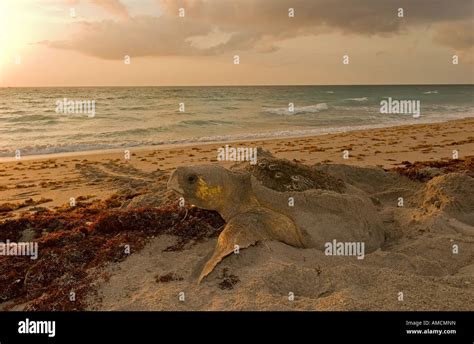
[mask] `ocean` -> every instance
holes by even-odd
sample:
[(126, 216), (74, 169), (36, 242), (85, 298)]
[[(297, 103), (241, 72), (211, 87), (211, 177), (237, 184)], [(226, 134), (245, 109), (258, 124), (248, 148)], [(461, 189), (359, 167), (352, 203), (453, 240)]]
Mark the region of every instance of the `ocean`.
[[(20, 150), (22, 156), (31, 155), (181, 143), (226, 141), (259, 138), (286, 137), (310, 135), (409, 124), (438, 122), (474, 116), (474, 85), (426, 85), (422, 86), (258, 86), (236, 87), (96, 87), (58, 88), (0, 88), (0, 157), (14, 157), (16, 150)], [(381, 113), (381, 102), (390, 98), (397, 100), (414, 100), (420, 103), (420, 116), (416, 118), (408, 113)], [(58, 113), (58, 102), (64, 102), (69, 100), (94, 102), (94, 113)]]

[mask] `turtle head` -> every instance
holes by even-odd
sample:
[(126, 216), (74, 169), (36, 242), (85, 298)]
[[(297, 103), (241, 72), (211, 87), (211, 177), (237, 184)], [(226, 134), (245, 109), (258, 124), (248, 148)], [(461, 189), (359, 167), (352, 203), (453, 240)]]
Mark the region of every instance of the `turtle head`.
[(205, 166), (178, 167), (172, 174), (167, 184), (168, 188), (173, 190), (182, 196), (186, 202), (190, 203), (204, 209), (215, 210), (221, 210), (227, 207), (228, 203), (234, 198), (236, 192), (238, 193), (242, 187), (237, 174), (227, 170), (223, 167), (218, 165), (209, 165)]

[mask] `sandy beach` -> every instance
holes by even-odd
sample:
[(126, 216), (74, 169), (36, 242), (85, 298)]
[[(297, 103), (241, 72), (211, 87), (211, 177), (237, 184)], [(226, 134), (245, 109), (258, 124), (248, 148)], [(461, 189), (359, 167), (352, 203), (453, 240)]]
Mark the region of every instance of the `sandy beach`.
[[(378, 166), (387, 169), (398, 166), (402, 161), (433, 161), (452, 158), (453, 150), (458, 150), (460, 157), (474, 155), (474, 119), (464, 119), (445, 123), (404, 126), (308, 137), (260, 140), (243, 142), (227, 142), (203, 144), (169, 145), (118, 150), (68, 153), (52, 155), (25, 157), (18, 161), (13, 158), (2, 160), (0, 172), (0, 203), (19, 202), (32, 198), (36, 201), (42, 198), (53, 200), (41, 205), (50, 207), (62, 205), (72, 197), (94, 195), (99, 199), (113, 194), (122, 186), (114, 186), (121, 176), (139, 180), (144, 177), (143, 173), (151, 173), (158, 170), (165, 174), (161, 180), (165, 180), (171, 171), (180, 165), (217, 163), (217, 149), (226, 145), (249, 147), (261, 147), (272, 152), (277, 157), (301, 162), (308, 165), (319, 163), (345, 164), (359, 166)], [(349, 159), (343, 159), (343, 150), (349, 150)], [(125, 150), (130, 150), (130, 160), (125, 159)], [(233, 162), (218, 162), (228, 168)]]
[[(123, 150), (87, 152), (4, 160), (0, 164), (0, 218), (2, 225), (0, 240), (40, 240), (40, 259), (30, 265), (41, 263), (42, 247), (50, 248), (67, 231), (79, 233), (84, 237), (93, 238), (93, 228), (102, 228), (98, 224), (109, 210), (129, 211), (133, 209), (166, 208), (177, 202), (179, 197), (165, 188), (171, 172), (178, 166), (220, 164), (229, 169), (234, 163), (217, 161), (217, 148), (225, 146), (260, 147), (281, 159), (286, 159), (328, 172), (357, 187), (376, 200), (378, 209), (386, 225), (388, 239), (385, 245), (360, 261), (350, 257), (329, 257), (317, 249), (300, 249), (275, 241), (244, 249), (239, 255), (226, 258), (210, 276), (198, 286), (195, 277), (196, 271), (215, 246), (219, 229), (184, 240), (179, 233), (144, 231), (134, 237), (134, 232), (123, 234), (116, 243), (104, 238), (104, 244), (115, 246), (122, 252), (129, 239), (132, 251), (122, 256), (105, 256), (95, 262), (80, 265), (82, 278), (74, 277), (70, 288), (77, 290), (78, 301), (70, 302), (64, 299), (71, 292), (58, 275), (34, 292), (28, 290), (30, 285), (22, 275), (26, 258), (18, 258), (19, 292), (3, 290), (0, 301), (8, 309), (176, 310), (474, 310), (474, 199), (472, 159), (474, 152), (474, 118), (434, 124), (425, 124), (304, 137), (235, 142), (130, 148), (129, 160)], [(43, 216), (56, 216), (62, 214), (62, 223), (42, 229), (8, 225), (8, 221), (31, 220)], [(433, 175), (410, 174), (410, 165), (417, 161), (441, 165)], [(352, 166), (360, 172), (345, 173), (341, 165)], [(207, 218), (215, 216), (209, 213), (195, 213), (196, 219)], [(405, 206), (396, 208), (399, 195), (405, 198)], [(0, 257), (1, 265), (11, 264), (11, 257)], [(218, 228), (224, 224), (214, 217), (209, 221)], [(454, 193), (440, 197), (437, 192), (448, 189)], [(181, 240), (180, 249), (166, 250)], [(3, 283), (14, 283), (14, 276), (8, 276)], [(452, 244), (458, 245), (459, 253), (452, 254)], [(434, 203), (437, 196), (447, 207)], [(30, 282), (34, 276), (34, 268), (27, 278)], [(56, 293), (51, 301), (48, 289)], [(462, 202), (453, 208), (451, 202)]]

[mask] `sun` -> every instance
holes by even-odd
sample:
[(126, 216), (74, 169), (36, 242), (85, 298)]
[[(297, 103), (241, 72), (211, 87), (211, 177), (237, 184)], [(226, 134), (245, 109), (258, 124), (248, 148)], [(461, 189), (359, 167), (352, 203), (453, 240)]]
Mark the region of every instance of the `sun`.
[(7, 51), (7, 26), (7, 20), (8, 22), (7, 14), (6, 5), (4, 2), (0, 2), (0, 77), (1, 79), (3, 66), (5, 62), (5, 59)]
[(4, 72), (9, 68), (9, 64), (14, 64), (16, 56), (21, 55), (22, 50), (27, 46), (30, 32), (32, 30), (30, 26), (24, 24), (24, 17), (28, 14), (28, 9), (25, 3), (12, 0), (2, 0), (0, 3), (0, 78), (3, 76), (2, 72)]

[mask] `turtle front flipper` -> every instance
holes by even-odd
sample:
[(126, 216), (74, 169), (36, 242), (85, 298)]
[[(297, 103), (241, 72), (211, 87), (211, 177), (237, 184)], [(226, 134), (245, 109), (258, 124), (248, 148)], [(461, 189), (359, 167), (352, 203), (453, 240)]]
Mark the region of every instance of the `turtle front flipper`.
[(313, 243), (306, 233), (298, 229), (290, 219), (284, 215), (263, 207), (256, 207), (251, 210), (240, 214), (232, 218), (228, 223), (218, 239), (216, 248), (213, 255), (205, 265), (199, 278), (199, 283), (208, 275), (212, 272), (219, 262), (234, 251), (237, 244), (239, 249), (246, 248), (255, 244), (259, 241), (274, 240), (282, 242), (295, 247), (312, 247)]
[(267, 240), (271, 239), (265, 226), (265, 223), (261, 223), (258, 214), (250, 213), (243, 213), (231, 219), (219, 236), (215, 250), (212, 256), (205, 265), (200, 275), (198, 282), (199, 283), (208, 275), (212, 272), (217, 265), (227, 256), (234, 252), (237, 244), (239, 249), (247, 248), (255, 244), (259, 241)]

